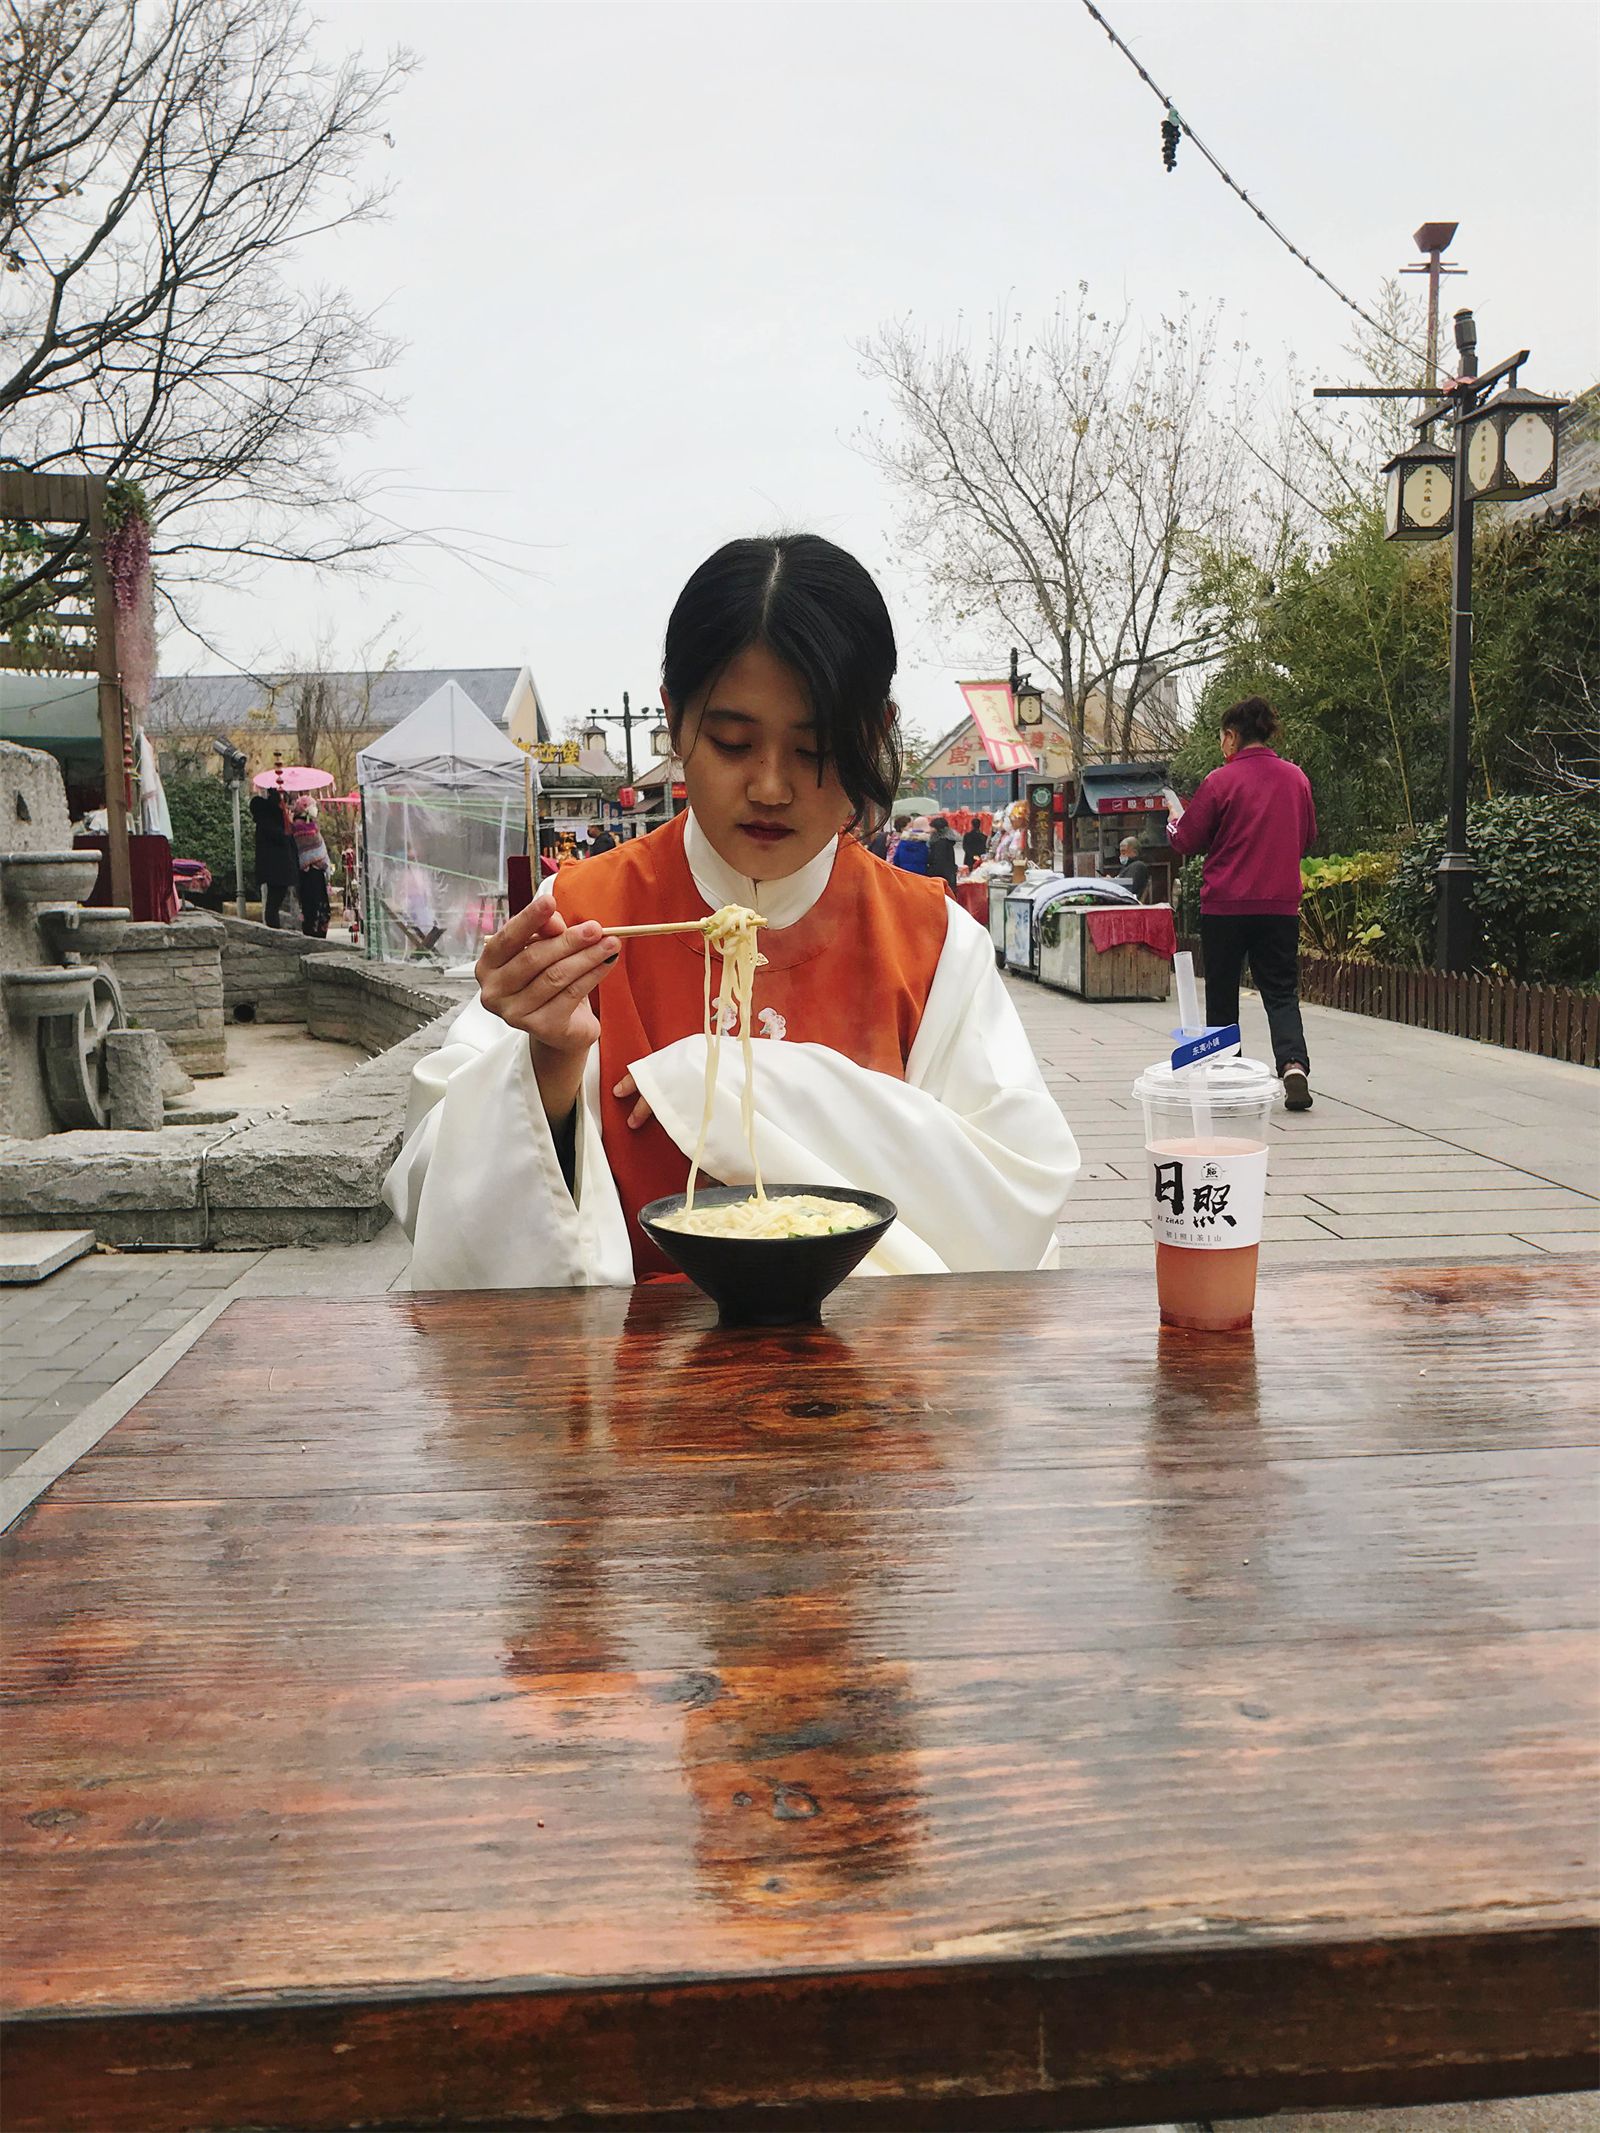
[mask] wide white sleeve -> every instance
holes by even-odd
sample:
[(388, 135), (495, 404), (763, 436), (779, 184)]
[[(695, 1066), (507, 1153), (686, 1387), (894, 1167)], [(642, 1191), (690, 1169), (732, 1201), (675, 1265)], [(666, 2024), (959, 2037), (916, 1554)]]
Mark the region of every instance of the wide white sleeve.
[[(1073, 1135), (1047, 1090), (1015, 1009), (998, 976), (989, 934), (951, 901), (944, 947), (903, 1082), (864, 1068), (820, 1044), (757, 1039), (755, 1080), (756, 1146), (764, 1176), (774, 1182), (847, 1185), (893, 1199), (901, 1217), (862, 1269), (884, 1273), (1032, 1269), (1057, 1263), (1055, 1224), (1081, 1162)], [(693, 1151), (704, 1104), (705, 1039), (697, 1034), (632, 1064), (635, 1079), (663, 1127), (686, 1154)], [(751, 1174), (741, 1115), (744, 1072), (740, 1046), (725, 1039), (704, 1163), (709, 1174), (730, 1184), (749, 1183)]]
[(631, 1251), (616, 1187), (605, 1159), (600, 1129), (598, 1046), (587, 1061), (577, 1127), (576, 1198), (569, 1192), (538, 1091), (527, 1038), (473, 1001), (452, 1024), (444, 1044), (413, 1071), (405, 1140), (384, 1184), (384, 1198), (414, 1241), (409, 1284), (414, 1290), (631, 1284), (633, 1278)]

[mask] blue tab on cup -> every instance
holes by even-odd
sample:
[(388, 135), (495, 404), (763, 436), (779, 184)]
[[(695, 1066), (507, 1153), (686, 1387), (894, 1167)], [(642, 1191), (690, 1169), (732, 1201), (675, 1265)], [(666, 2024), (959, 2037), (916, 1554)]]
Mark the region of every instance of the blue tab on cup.
[(1208, 1058), (1229, 1052), (1238, 1051), (1242, 1048), (1242, 1036), (1239, 1024), (1221, 1026), (1208, 1026), (1200, 1035), (1179, 1044), (1171, 1055), (1171, 1067), (1176, 1071)]

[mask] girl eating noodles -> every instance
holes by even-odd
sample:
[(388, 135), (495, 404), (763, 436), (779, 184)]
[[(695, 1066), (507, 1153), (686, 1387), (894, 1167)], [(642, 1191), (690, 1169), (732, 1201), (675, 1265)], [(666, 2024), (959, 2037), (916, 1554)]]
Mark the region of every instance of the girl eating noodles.
[[(681, 593), (666, 629), (662, 698), (689, 805), (667, 825), (560, 874), (486, 944), (476, 970), (481, 994), (416, 1070), (406, 1137), (384, 1195), (414, 1240), (414, 1289), (623, 1284), (671, 1271), (636, 1221), (648, 1201), (684, 1191), (697, 1147), (705, 1175), (729, 1185), (753, 1184), (751, 1145), (766, 1179), (884, 1194), (900, 1217), (862, 1266), (867, 1274), (1036, 1268), (1056, 1264), (1055, 1225), (1080, 1159), (996, 970), (989, 935), (932, 879), (890, 869), (849, 833), (890, 809), (899, 780), (894, 631), (877, 585), (854, 557), (816, 535), (734, 540), (701, 564)], [(722, 1046), (707, 1105), (708, 944), (695, 923), (740, 906), (761, 920), (751, 1029), (727, 1031), (753, 1042)], [(671, 923), (686, 930), (620, 938), (610, 930)]]

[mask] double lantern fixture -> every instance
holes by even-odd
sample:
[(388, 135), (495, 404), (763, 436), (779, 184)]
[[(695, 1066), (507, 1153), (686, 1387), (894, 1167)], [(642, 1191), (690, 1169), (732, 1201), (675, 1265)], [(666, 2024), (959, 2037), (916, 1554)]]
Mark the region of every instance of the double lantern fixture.
[(626, 781), (615, 794), (616, 804), (624, 810), (632, 810), (638, 803), (633, 736), (635, 726), (650, 727), (649, 739), (652, 756), (659, 762), (668, 762), (673, 754), (670, 730), (659, 710), (632, 709), (628, 691), (622, 693), (623, 711), (619, 714), (591, 709), (581, 733), (582, 743), (595, 752), (607, 746), (607, 726), (619, 725), (623, 728), (626, 763)]
[[(1471, 706), (1473, 516), (1476, 504), (1514, 502), (1552, 490), (1557, 481), (1558, 423), (1566, 401), (1519, 388), (1516, 375), (1530, 357), (1527, 349), (1479, 374), (1475, 320), (1470, 309), (1461, 309), (1453, 319), (1460, 374), (1441, 388), (1434, 389), (1431, 335), (1427, 388), (1317, 387), (1317, 398), (1423, 398), (1430, 403), (1414, 422), (1419, 439), (1386, 463), (1386, 534), (1391, 540), (1420, 541), (1452, 535), (1446, 845), (1437, 869), (1435, 962), (1443, 970), (1473, 969), (1477, 949), (1472, 886), (1477, 867), (1467, 843)], [(1433, 443), (1427, 433), (1441, 420), (1453, 426), (1453, 450)]]
[(1526, 390), (1515, 383), (1516, 371), (1527, 358), (1527, 350), (1498, 371), (1511, 381), (1495, 396), (1476, 406), (1474, 388), (1491, 385), (1494, 376), (1481, 381), (1467, 377), (1441, 394), (1441, 404), (1419, 420), (1427, 425), (1449, 414), (1449, 402), (1456, 400), (1454, 450), (1433, 443), (1424, 433), (1417, 442), (1396, 453), (1386, 464), (1386, 535), (1390, 540), (1421, 541), (1442, 537), (1453, 530), (1459, 481), (1470, 504), (1513, 502), (1551, 490), (1557, 481), (1558, 422), (1566, 401)]

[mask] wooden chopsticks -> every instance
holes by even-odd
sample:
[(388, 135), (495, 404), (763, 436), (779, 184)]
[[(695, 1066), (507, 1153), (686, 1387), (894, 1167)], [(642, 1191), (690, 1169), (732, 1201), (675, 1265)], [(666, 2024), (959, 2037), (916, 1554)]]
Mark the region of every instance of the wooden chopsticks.
[(704, 933), (710, 920), (693, 921), (606, 927), (605, 932), (610, 938), (626, 938), (694, 932)]
[[(678, 934), (688, 932), (706, 933), (713, 923), (713, 919), (708, 917), (702, 920), (623, 926), (611, 926), (604, 928), (608, 937), (623, 938)], [(759, 917), (756, 923), (765, 923)]]

